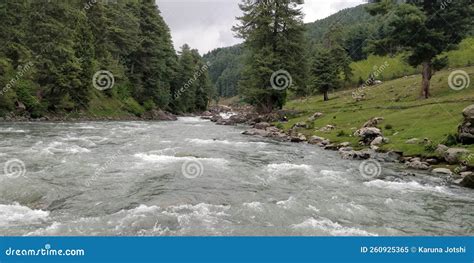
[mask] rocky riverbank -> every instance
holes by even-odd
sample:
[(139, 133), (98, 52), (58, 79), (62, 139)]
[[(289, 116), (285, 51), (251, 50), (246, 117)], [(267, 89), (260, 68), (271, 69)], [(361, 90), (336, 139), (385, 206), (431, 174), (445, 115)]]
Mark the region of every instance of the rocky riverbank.
[(107, 116), (100, 116), (88, 115), (81, 113), (74, 113), (58, 115), (52, 114), (43, 117), (37, 118), (33, 118), (27, 115), (16, 115), (12, 113), (8, 114), (4, 117), (0, 117), (0, 122), (70, 122), (93, 121), (177, 121), (178, 116), (169, 112), (164, 111), (160, 110), (153, 110), (146, 112), (140, 117), (133, 115)]
[[(290, 129), (286, 131), (272, 124), (276, 122), (284, 122), (293, 116), (298, 115), (298, 112), (290, 111), (278, 111), (271, 114), (263, 115), (258, 114), (250, 107), (231, 108), (226, 106), (220, 106), (212, 109), (208, 112), (203, 113), (202, 119), (206, 119), (214, 122), (218, 125), (249, 125), (251, 128), (243, 132), (244, 135), (265, 137), (284, 142), (305, 143), (316, 145), (326, 150), (338, 151), (342, 159), (347, 159), (364, 160), (373, 158), (381, 161), (401, 163), (409, 169), (431, 171), (432, 174), (438, 176), (444, 176), (451, 181), (457, 184), (474, 189), (474, 168), (461, 158), (466, 155), (472, 156), (468, 150), (461, 148), (450, 148), (441, 144), (437, 146), (436, 152), (439, 157), (425, 158), (417, 156), (404, 156), (404, 153), (400, 151), (390, 151), (386, 152), (381, 149), (381, 146), (389, 142), (389, 139), (383, 136), (382, 132), (377, 126), (385, 119), (381, 117), (376, 117), (369, 120), (359, 129), (354, 132), (353, 136), (359, 138), (359, 145), (353, 145), (349, 142), (333, 143), (328, 139), (317, 136), (308, 137), (299, 130), (309, 128), (307, 124), (325, 115), (320, 112), (314, 113), (306, 123), (297, 123)], [(466, 128), (461, 128), (471, 125), (469, 121), (474, 119), (474, 114), (469, 114), (473, 109), (466, 109), (463, 113), (465, 117), (465, 122), (460, 126), (460, 131), (466, 131)], [(439, 168), (443, 164), (454, 165), (458, 166), (453, 171), (447, 168)], [(329, 124), (319, 130), (331, 130), (335, 128)]]

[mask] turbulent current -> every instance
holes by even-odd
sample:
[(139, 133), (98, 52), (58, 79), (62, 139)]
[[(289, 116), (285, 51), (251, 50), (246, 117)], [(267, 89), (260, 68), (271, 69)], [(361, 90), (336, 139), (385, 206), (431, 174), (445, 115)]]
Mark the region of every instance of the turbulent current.
[(408, 176), (400, 165), (383, 163), (369, 168), (369, 176), (360, 172), (363, 162), (342, 160), (336, 152), (324, 151), (313, 145), (282, 143), (255, 137), (247, 137), (241, 134), (243, 128), (218, 126), (197, 118), (182, 118), (176, 122), (97, 122), (75, 123), (0, 123), (0, 235), (128, 235), (319, 235), (474, 235), (474, 191), (449, 184), (444, 178), (418, 173), (414, 176)]

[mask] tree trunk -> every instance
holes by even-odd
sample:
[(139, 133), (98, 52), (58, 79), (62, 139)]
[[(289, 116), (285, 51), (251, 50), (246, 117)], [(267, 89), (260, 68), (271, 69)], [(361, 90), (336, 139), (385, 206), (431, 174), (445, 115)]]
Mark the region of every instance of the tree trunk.
[(432, 77), (432, 63), (430, 62), (425, 62), (421, 65), (423, 66), (422, 75), (422, 84), (421, 97), (427, 99), (430, 97), (430, 81)]
[(329, 91), (324, 91), (324, 101), (329, 101), (328, 92)]

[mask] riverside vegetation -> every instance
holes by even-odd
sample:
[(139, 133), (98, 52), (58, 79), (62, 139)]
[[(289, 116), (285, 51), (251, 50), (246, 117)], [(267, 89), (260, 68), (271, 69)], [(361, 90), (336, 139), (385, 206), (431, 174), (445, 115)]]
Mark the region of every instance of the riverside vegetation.
[[(70, 1), (1, 1), (0, 6), (0, 93), (0, 117), (7, 119), (46, 119), (83, 118), (93, 119), (110, 118), (129, 118), (146, 117), (171, 118), (162, 112), (168, 111), (178, 114), (205, 110), (213, 94), (213, 89), (209, 81), (205, 63), (197, 51), (185, 44), (177, 55), (173, 47), (169, 29), (161, 16), (154, 0), (102, 1), (76, 0)], [(94, 88), (94, 84), (99, 85), (99, 89)]]
[[(463, 164), (462, 168), (448, 167), (459, 172), (471, 169), (473, 161), (471, 139), (472, 131), (470, 115), (462, 119), (461, 112), (474, 101), (469, 83), (473, 71), (472, 26), (473, 7), (468, 1), (457, 1), (440, 9), (440, 1), (396, 3), (384, 0), (342, 11), (326, 19), (305, 25), (302, 21), (301, 2), (294, 0), (270, 1), (242, 1), (240, 7), (243, 13), (233, 31), (246, 42), (238, 46), (215, 50), (201, 58), (197, 51), (185, 44), (178, 53), (173, 49), (170, 33), (154, 1), (99, 1), (92, 3), (77, 0), (66, 2), (25, 1), (1, 3), (6, 16), (2, 16), (0, 59), (1, 84), (0, 117), (4, 120), (27, 120), (31, 119), (54, 120), (83, 118), (90, 119), (150, 119), (173, 120), (176, 116), (166, 113), (183, 114), (205, 112), (212, 98), (239, 95), (239, 102), (253, 105), (258, 112), (267, 116), (254, 118), (249, 123), (264, 120), (274, 122), (275, 127), (260, 126), (283, 136), (283, 129), (292, 141), (305, 141), (312, 136), (323, 137), (333, 143), (325, 143), (325, 148), (340, 148), (334, 143), (357, 149), (369, 146), (378, 151), (396, 151), (414, 157), (412, 168), (436, 167), (447, 152), (437, 145), (463, 148), (453, 165)], [(461, 68), (465, 83), (462, 89), (450, 89), (452, 67)], [(361, 125), (378, 130), (361, 144), (356, 135)], [(248, 116), (237, 116), (229, 121), (237, 123), (249, 122)], [(103, 81), (113, 84), (104, 90), (93, 87)], [(109, 72), (108, 79), (94, 79), (96, 73)], [(224, 125), (230, 122), (216, 116), (213, 120)], [(287, 86), (275, 88), (281, 80), (290, 81)], [(422, 78), (412, 74), (422, 72)], [(374, 123), (363, 125), (368, 119)], [(284, 73), (282, 78), (274, 73)]]

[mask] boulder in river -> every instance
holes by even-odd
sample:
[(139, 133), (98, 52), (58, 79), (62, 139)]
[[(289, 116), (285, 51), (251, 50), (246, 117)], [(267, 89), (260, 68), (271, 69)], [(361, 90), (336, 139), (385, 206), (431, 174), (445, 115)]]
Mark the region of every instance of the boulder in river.
[(472, 175), (465, 176), (463, 180), (462, 180), (460, 184), (465, 187), (471, 188), (474, 189), (474, 174), (470, 174)]
[(339, 151), (340, 154), (343, 159), (350, 160), (365, 160), (371, 158), (371, 154), (367, 151)]
[(446, 168), (436, 168), (431, 171), (435, 174), (447, 175), (451, 175), (453, 174), (451, 170)]
[(149, 111), (144, 114), (144, 118), (150, 120), (169, 121), (176, 121), (177, 119), (177, 117), (171, 113), (160, 110), (152, 110), (150, 111)]
[(270, 127), (271, 127), (271, 124), (270, 124), (266, 122), (262, 122), (255, 124), (255, 129), (258, 129), (265, 130)]
[(309, 144), (318, 144), (325, 140), (325, 138), (317, 136), (312, 136), (308, 141)]
[(416, 161), (412, 161), (405, 164), (410, 168), (418, 170), (428, 170), (430, 169), (430, 165), (428, 163), (415, 160)]

